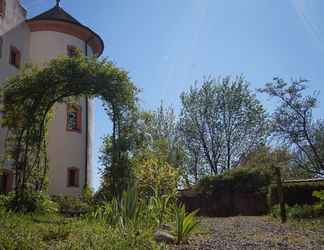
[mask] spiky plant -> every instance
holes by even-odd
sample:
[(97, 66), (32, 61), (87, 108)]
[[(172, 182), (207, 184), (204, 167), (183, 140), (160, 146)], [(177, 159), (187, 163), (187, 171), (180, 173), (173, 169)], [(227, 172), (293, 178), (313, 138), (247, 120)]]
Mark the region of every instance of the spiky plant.
[(174, 228), (174, 234), (177, 240), (178, 245), (179, 243), (187, 241), (189, 236), (192, 232), (195, 227), (200, 223), (196, 217), (196, 216), (199, 210), (196, 210), (190, 213), (186, 212), (185, 205), (180, 205), (182, 206), (177, 206), (175, 210), (175, 218), (176, 220)]

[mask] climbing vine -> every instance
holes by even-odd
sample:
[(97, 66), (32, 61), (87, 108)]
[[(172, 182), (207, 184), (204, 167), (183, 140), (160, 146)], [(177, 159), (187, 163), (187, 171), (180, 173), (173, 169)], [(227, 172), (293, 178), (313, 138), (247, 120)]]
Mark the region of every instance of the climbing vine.
[[(8, 136), (6, 140), (6, 149), (5, 160), (11, 162), (15, 172), (15, 194), (23, 194), (28, 190), (40, 191), (44, 189), (48, 166), (47, 151), (47, 128), (51, 117), (54, 104), (66, 102), (69, 98), (92, 97), (100, 97), (103, 101), (109, 115), (114, 124), (114, 143), (118, 143), (118, 138), (122, 137), (122, 130), (118, 129), (123, 122), (124, 117), (135, 107), (137, 90), (130, 80), (127, 72), (118, 68), (110, 61), (86, 57), (79, 54), (73, 57), (62, 57), (51, 60), (45, 65), (38, 67), (30, 65), (21, 70), (20, 74), (8, 80), (1, 91), (3, 116), (1, 122), (2, 126), (8, 128)], [(117, 150), (122, 151), (120, 147), (114, 146)], [(120, 151), (115, 157), (123, 155)]]

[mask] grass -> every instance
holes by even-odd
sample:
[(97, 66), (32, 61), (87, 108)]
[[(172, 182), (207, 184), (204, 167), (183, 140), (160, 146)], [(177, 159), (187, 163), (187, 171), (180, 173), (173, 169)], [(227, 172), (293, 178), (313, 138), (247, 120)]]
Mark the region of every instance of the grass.
[(112, 249), (116, 250), (135, 249), (166, 249), (165, 245), (157, 245), (152, 238), (154, 229), (148, 226), (128, 224), (127, 228), (123, 227), (114, 227), (100, 221), (83, 218), (68, 218), (58, 215), (27, 215), (17, 214), (0, 211), (0, 249), (19, 249), (23, 250), (36, 249), (51, 249), (55, 250), (64, 249), (78, 250), (85, 249)]

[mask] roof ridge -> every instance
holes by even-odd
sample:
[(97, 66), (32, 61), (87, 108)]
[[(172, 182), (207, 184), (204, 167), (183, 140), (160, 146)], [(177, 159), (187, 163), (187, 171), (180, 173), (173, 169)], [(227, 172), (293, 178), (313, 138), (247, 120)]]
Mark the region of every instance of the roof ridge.
[(80, 22), (68, 13), (62, 8), (59, 6), (57, 5), (52, 8), (30, 19), (31, 20), (60, 20), (67, 21), (78, 24), (82, 24)]

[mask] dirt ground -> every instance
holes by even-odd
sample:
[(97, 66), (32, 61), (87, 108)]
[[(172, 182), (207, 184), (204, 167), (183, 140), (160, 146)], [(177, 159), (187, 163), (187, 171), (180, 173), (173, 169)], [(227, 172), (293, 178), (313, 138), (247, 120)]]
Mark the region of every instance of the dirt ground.
[(219, 218), (201, 218), (200, 232), (191, 238), (187, 245), (178, 246), (174, 249), (191, 250), (204, 250), (215, 249), (244, 250), (249, 249), (258, 250), (260, 249), (265, 250), (275, 249), (286, 250), (324, 250), (324, 220), (311, 220), (296, 222), (289, 222), (283, 225), (278, 221), (269, 217), (255, 217), (237, 216), (239, 217)]

